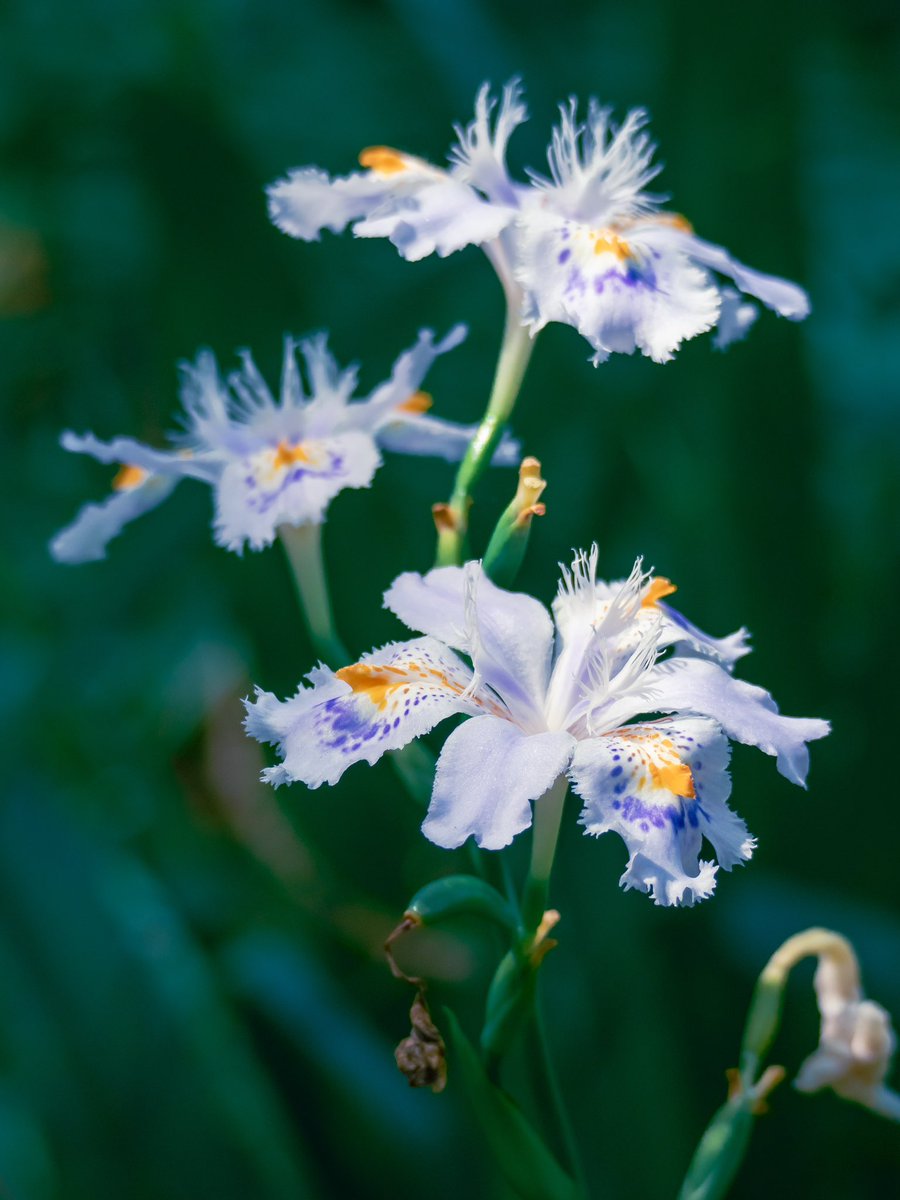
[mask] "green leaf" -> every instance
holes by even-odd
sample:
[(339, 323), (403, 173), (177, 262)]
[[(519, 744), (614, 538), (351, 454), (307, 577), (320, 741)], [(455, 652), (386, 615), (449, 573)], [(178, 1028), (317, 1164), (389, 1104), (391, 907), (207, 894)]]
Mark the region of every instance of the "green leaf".
[(456, 1079), (460, 1079), (469, 1099), (478, 1125), (483, 1130), (503, 1177), (522, 1200), (579, 1200), (579, 1191), (575, 1183), (561, 1167), (519, 1108), (507, 1094), (488, 1079), (477, 1053), (465, 1035), (452, 1011), (445, 1007), (443, 1013), (452, 1055), (450, 1065), (451, 1086)]
[(754, 1123), (753, 1111), (747, 1104), (729, 1101), (716, 1112), (700, 1141), (679, 1194), (678, 1200), (719, 1200), (726, 1196), (744, 1158)]

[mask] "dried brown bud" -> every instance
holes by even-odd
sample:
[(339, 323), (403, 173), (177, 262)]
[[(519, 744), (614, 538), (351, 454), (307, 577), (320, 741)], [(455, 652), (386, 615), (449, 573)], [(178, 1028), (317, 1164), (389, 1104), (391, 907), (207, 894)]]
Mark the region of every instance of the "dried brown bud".
[(445, 1044), (433, 1021), (422, 990), (419, 990), (410, 1010), (411, 1034), (396, 1047), (395, 1058), (398, 1068), (407, 1078), (411, 1087), (428, 1087), (435, 1093), (441, 1092), (446, 1084), (446, 1069)]

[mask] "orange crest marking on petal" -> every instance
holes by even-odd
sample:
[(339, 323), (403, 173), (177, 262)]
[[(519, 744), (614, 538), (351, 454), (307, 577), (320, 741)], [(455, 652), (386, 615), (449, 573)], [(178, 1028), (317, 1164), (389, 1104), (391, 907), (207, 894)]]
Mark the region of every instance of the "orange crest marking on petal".
[(112, 481), (112, 488), (117, 491), (130, 491), (140, 486), (148, 478), (149, 472), (143, 468), (129, 464), (125, 464), (120, 469)]
[(667, 577), (655, 577), (648, 584), (641, 602), (641, 607), (654, 607), (659, 600), (677, 591), (677, 587)]
[(673, 752), (676, 762), (655, 763), (651, 759), (648, 763), (649, 770), (654, 783), (658, 787), (663, 788), (680, 797), (695, 799), (696, 795), (693, 777), (690, 767), (679, 760)]
[(422, 391), (416, 391), (403, 401), (396, 406), (396, 411), (404, 413), (414, 414), (422, 414), (428, 411), (433, 405), (433, 401), (432, 397), (429, 393)]
[(435, 668), (425, 667), (415, 662), (407, 662), (400, 668), (367, 663), (358, 663), (342, 668), (335, 673), (337, 677), (348, 684), (354, 693), (366, 695), (379, 710), (383, 709), (396, 689), (413, 684), (420, 685), (436, 682), (458, 696), (464, 689), (453, 682), (441, 671)]
[[(639, 730), (631, 731), (626, 727), (616, 731), (616, 736), (625, 741), (634, 743), (634, 748), (647, 770), (654, 786), (664, 789), (679, 797), (695, 799), (696, 793), (691, 767), (681, 760), (671, 740), (663, 736), (659, 730)], [(645, 786), (648, 780), (646, 775), (637, 781), (638, 788)]]
[(372, 146), (362, 150), (359, 155), (359, 162), (362, 167), (378, 173), (388, 175), (398, 173), (407, 169), (408, 165), (406, 157), (400, 152), (390, 147), (382, 146)]
[(627, 260), (632, 257), (631, 248), (627, 241), (611, 230), (604, 230), (599, 233), (594, 243), (594, 254), (599, 255), (605, 253), (611, 254), (621, 261)]

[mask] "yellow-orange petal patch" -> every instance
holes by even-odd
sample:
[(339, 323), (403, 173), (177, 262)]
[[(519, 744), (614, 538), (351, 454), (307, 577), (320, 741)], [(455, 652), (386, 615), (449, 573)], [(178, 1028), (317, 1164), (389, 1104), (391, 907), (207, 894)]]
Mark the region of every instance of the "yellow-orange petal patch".
[(408, 662), (399, 667), (367, 663), (358, 663), (342, 668), (335, 673), (337, 677), (348, 684), (354, 693), (366, 695), (379, 710), (385, 708), (394, 690), (412, 685), (437, 684), (458, 695), (464, 690), (459, 684), (450, 680), (443, 671), (414, 662)]
[(429, 393), (422, 391), (416, 391), (403, 401), (396, 406), (396, 411), (411, 414), (422, 414), (428, 411), (433, 405), (433, 401), (432, 397)]
[(641, 607), (653, 607), (663, 598), (677, 591), (677, 587), (667, 577), (655, 577), (648, 584), (641, 602)]
[(384, 146), (372, 146), (362, 150), (359, 155), (359, 162), (362, 167), (385, 175), (395, 174), (408, 169), (408, 158), (400, 152), (390, 147)]
[(135, 489), (145, 482), (149, 474), (148, 470), (132, 464), (125, 464), (118, 471), (112, 482), (112, 488), (117, 491), (127, 491)]
[(308, 449), (302, 441), (293, 443), (282, 440), (275, 449), (273, 460), (273, 465), (277, 468), (286, 468), (297, 462), (307, 464), (312, 460)]
[(595, 238), (593, 249), (596, 255), (607, 253), (613, 254), (621, 262), (632, 257), (631, 247), (627, 241), (611, 230), (604, 230)]
[(694, 799), (696, 795), (692, 773), (690, 767), (679, 760), (673, 749), (672, 758), (676, 761), (668, 761), (659, 763), (649, 760), (648, 765), (651, 776), (656, 786), (667, 790), (677, 796)]

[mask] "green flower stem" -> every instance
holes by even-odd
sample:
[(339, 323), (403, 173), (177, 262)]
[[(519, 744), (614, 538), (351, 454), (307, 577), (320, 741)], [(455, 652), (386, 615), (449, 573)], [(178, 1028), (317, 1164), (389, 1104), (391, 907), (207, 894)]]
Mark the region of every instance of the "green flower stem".
[(522, 909), (523, 925), (526, 934), (533, 934), (541, 924), (547, 905), (549, 885), (567, 789), (567, 778), (562, 774), (547, 792), (535, 802), (531, 861), (523, 895)]
[(287, 556), (294, 580), (301, 609), (315, 649), (324, 661), (335, 668), (349, 663), (351, 659), (338, 634), (335, 626), (322, 553), (321, 524), (279, 525), (278, 534)]
[(521, 322), (521, 305), (509, 296), (504, 334), (487, 409), (459, 467), (451, 499), (440, 521), (436, 565), (459, 565), (464, 557), (471, 492), (492, 458), (517, 399), (533, 348), (533, 339)]

